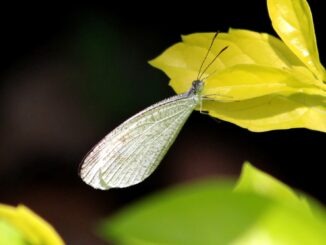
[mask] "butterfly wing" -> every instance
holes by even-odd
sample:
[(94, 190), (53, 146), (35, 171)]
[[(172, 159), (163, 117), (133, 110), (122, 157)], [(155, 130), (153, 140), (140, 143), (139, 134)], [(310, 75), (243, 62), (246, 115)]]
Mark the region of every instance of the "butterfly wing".
[(88, 184), (95, 188), (105, 190), (110, 188), (125, 187), (139, 183), (149, 176), (156, 168), (175, 139), (187, 119), (198, 103), (198, 98), (193, 94), (186, 93), (169, 98), (151, 106), (137, 114), (123, 123), (115, 129), (104, 138), (90, 151), (81, 164), (80, 173), (81, 178)]

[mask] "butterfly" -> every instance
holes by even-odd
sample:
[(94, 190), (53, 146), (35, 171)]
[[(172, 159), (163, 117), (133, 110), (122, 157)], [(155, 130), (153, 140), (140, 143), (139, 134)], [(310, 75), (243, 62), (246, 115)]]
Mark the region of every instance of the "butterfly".
[(207, 69), (227, 47), (223, 48), (207, 66), (203, 69), (203, 65), (214, 42), (218, 33), (216, 33), (213, 38), (206, 55), (199, 69), (197, 79), (193, 81), (190, 89), (186, 92), (163, 100), (143, 110), (124, 122), (108, 134), (97, 144), (93, 148), (85, 157), (80, 166), (79, 174), (83, 181), (94, 188), (105, 190), (112, 188), (122, 188), (137, 184), (141, 182), (153, 173), (175, 140), (181, 129), (194, 109), (201, 104), (204, 98), (201, 93), (204, 85), (205, 78), (201, 78)]

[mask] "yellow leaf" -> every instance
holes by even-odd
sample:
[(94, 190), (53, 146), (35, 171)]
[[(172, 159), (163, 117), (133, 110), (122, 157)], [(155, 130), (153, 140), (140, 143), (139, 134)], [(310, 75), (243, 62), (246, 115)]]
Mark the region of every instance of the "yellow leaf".
[(22, 205), (20, 205), (16, 208), (8, 205), (0, 204), (0, 219), (5, 221), (17, 230), (24, 238), (29, 244), (38, 245), (61, 245), (65, 243), (63, 241), (52, 226), (37, 215), (32, 211), (26, 207)]
[[(240, 29), (231, 29), (226, 33), (218, 33), (218, 41), (212, 46), (212, 54), (209, 60), (213, 58), (224, 46), (229, 46), (229, 49), (222, 54), (218, 59), (227, 67), (237, 64), (257, 64), (282, 68), (296, 66), (303, 66), (303, 64), (282, 41), (267, 33), (260, 33), (248, 30)], [(201, 47), (205, 52), (208, 48), (211, 40), (214, 33), (196, 33), (182, 37), (183, 41), (185, 44), (197, 46)], [(200, 63), (203, 59), (203, 55), (198, 62)]]
[(239, 101), (271, 94), (276, 94), (289, 95), (295, 93), (305, 93), (326, 96), (326, 91), (321, 90), (320, 88), (313, 84), (305, 83), (308, 81), (306, 80), (299, 79), (292, 70), (281, 69), (265, 66), (250, 64), (245, 65), (238, 65), (225, 69), (220, 72), (215, 74), (207, 79), (203, 92), (204, 96), (217, 101)]
[[(177, 93), (187, 92), (191, 86), (193, 80), (200, 79), (206, 81), (202, 92), (203, 102), (198, 110), (208, 111), (209, 115), (228, 121), (253, 131), (263, 131), (294, 128), (306, 128), (326, 132), (326, 83), (320, 79), (324, 73), (324, 69), (319, 62), (318, 54), (310, 12), (308, 5), (301, 0), (297, 1), (285, 0), (269, 0), (269, 6), (274, 25), (277, 14), (286, 16), (281, 20), (294, 21), (293, 25), (297, 27), (296, 31), (287, 33), (284, 28), (281, 37), (285, 39), (285, 43), (269, 34), (244, 30), (230, 29), (228, 33), (219, 33), (203, 65), (205, 73), (199, 76), (199, 70), (211, 44), (214, 33), (197, 33), (181, 37), (183, 42), (175, 44), (159, 56), (150, 62), (150, 64), (164, 71), (170, 78), (170, 84)], [(302, 14), (305, 21), (301, 25), (294, 17)], [(228, 47), (212, 64), (210, 63), (224, 47)], [(280, 14), (280, 8), (288, 13)], [(283, 27), (278, 23), (275, 27)], [(309, 55), (302, 58), (307, 52)]]
[(259, 132), (279, 129), (304, 128), (326, 132), (326, 99), (324, 96), (300, 94), (301, 93), (288, 96), (284, 96), (276, 94), (230, 103), (207, 101), (204, 105), (203, 110), (208, 110), (211, 116), (227, 121), (231, 122), (241, 127), (246, 128), (252, 131)]
[(321, 63), (320, 64), (315, 34), (312, 16), (309, 6), (306, 0), (267, 0), (269, 14), (272, 21), (272, 24), (275, 30), (281, 38), (292, 51), (321, 81), (325, 81), (325, 70)]

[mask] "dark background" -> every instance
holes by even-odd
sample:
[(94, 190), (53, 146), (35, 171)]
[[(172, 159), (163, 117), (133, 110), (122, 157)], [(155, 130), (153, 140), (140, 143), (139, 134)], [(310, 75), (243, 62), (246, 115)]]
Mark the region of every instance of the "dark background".
[[(265, 1), (261, 0), (249, 1), (225, 1), (186, 3), (176, 6), (176, 2), (151, 1), (145, 4), (122, 2), (120, 6), (108, 3), (69, 4), (19, 4), (1, 7), (0, 14), (0, 63), (0, 97), (1, 101), (0, 142), (0, 202), (15, 205), (23, 203), (52, 223), (68, 244), (102, 244), (94, 234), (95, 226), (99, 220), (112, 214), (131, 202), (156, 191), (182, 183), (213, 176), (237, 178), (244, 160), (249, 160), (254, 165), (275, 176), (288, 184), (309, 194), (325, 204), (326, 200), (324, 173), (326, 138), (322, 133), (303, 129), (298, 129), (260, 133), (253, 133), (226, 122), (215, 120), (197, 112), (193, 113), (165, 158), (155, 173), (143, 183), (127, 189), (104, 191), (93, 190), (79, 179), (77, 169), (82, 158), (94, 144), (125, 119), (151, 104), (174, 94), (168, 83), (168, 78), (161, 72), (149, 66), (147, 61), (157, 56), (168, 47), (180, 40), (180, 35), (197, 32), (227, 31), (229, 27), (248, 29), (275, 34), (270, 24)], [(313, 13), (321, 60), (325, 60), (324, 12), (320, 1), (309, 1)]]

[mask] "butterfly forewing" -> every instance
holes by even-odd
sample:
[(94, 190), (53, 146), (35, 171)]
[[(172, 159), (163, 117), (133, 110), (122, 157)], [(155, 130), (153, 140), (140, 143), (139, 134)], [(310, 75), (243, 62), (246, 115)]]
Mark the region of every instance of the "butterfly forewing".
[(197, 105), (201, 104), (203, 98), (201, 95), (204, 85), (204, 81), (209, 76), (203, 77), (207, 70), (215, 61), (226, 48), (222, 49), (204, 69), (204, 65), (213, 44), (217, 36), (217, 32), (213, 38), (198, 72), (197, 79), (192, 82), (192, 86), (187, 93), (175, 96), (155, 104), (140, 112), (123, 123), (110, 133), (103, 139), (90, 151), (81, 164), (80, 169), (80, 176), (85, 182), (95, 188), (104, 190), (117, 187), (125, 187), (137, 184), (149, 176), (156, 168), (164, 156), (191, 113)]
[(198, 95), (191, 93), (184, 94), (175, 96), (155, 104), (140, 112), (123, 123), (110, 133), (97, 144), (85, 158), (81, 165), (80, 174), (81, 178), (88, 184), (98, 189), (106, 189), (118, 187), (125, 187), (139, 183), (150, 175), (158, 165), (175, 139), (187, 119), (193, 110), (199, 103)]

